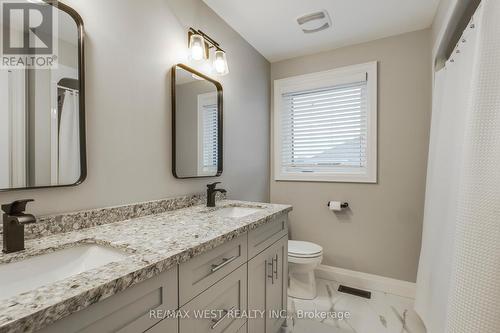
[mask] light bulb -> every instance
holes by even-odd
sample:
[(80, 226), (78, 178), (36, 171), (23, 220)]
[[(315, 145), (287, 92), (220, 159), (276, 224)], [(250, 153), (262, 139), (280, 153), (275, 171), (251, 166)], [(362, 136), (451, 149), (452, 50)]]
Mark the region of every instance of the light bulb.
[(221, 50), (216, 50), (214, 56), (214, 60), (213, 65), (215, 73), (219, 75), (224, 75), (228, 74), (229, 71), (225, 52)]
[(196, 60), (201, 60), (203, 57), (203, 49), (201, 46), (197, 45), (193, 45), (191, 49), (191, 54), (193, 59)]
[(225, 68), (225, 64), (223, 60), (219, 59), (216, 59), (214, 62), (214, 66), (215, 70), (217, 73), (221, 73), (224, 72)]
[(206, 49), (204, 37), (198, 34), (192, 34), (190, 38), (189, 49), (190, 47), (191, 53), (191, 57), (192, 59), (197, 61), (201, 60), (205, 57)]

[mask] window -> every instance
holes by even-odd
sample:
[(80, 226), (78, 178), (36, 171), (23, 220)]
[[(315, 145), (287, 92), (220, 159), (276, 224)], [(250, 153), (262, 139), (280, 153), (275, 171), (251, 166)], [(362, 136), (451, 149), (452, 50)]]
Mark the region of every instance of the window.
[(377, 63), (374, 62), (278, 80), (274, 81), (274, 180), (376, 183), (377, 179)]
[(198, 142), (198, 175), (212, 175), (217, 172), (218, 152), (218, 144), (217, 140), (218, 126), (218, 114), (217, 97), (216, 93), (208, 93), (204, 94), (198, 95), (198, 131), (199, 135)]

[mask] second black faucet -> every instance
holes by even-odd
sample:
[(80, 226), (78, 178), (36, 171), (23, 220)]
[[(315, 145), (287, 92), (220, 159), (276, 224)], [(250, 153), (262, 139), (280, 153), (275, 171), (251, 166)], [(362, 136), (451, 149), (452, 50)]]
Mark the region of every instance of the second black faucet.
[(220, 184), (220, 182), (214, 182), (216, 183), (208, 184), (207, 187), (207, 207), (215, 207), (215, 203), (216, 193), (218, 192), (222, 193), (226, 193), (228, 192), (224, 189), (222, 189), (216, 188), (217, 184)]

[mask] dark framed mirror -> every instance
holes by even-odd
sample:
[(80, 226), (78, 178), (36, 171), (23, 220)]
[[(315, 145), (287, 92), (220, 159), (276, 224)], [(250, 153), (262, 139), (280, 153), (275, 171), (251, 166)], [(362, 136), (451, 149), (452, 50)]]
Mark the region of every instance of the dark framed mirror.
[(172, 129), (172, 171), (174, 176), (179, 179), (221, 176), (223, 169), (223, 89), (220, 83), (205, 75), (183, 64), (176, 64), (171, 70)]
[[(9, 31), (8, 49), (4, 47), (2, 57), (6, 56), (18, 62), (3, 63), (0, 72), (0, 191), (74, 186), (83, 182), (87, 175), (86, 138), (85, 129), (84, 34), (82, 18), (75, 10), (57, 1), (27, 1), (20, 1), (3, 8), (1, 28)], [(37, 16), (37, 27), (20, 24), (23, 15), (14, 15), (15, 10), (24, 12), (24, 17)], [(35, 38), (37, 43), (26, 42)]]

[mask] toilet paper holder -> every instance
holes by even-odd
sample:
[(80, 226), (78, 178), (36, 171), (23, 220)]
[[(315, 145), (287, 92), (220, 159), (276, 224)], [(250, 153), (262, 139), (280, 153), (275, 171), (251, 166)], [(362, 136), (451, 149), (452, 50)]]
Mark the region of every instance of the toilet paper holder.
[[(349, 207), (349, 203), (347, 202), (341, 202), (340, 207), (340, 208), (345, 209)], [(328, 201), (327, 203), (327, 207), (331, 206), (330, 205), (330, 202), (332, 201)]]

